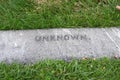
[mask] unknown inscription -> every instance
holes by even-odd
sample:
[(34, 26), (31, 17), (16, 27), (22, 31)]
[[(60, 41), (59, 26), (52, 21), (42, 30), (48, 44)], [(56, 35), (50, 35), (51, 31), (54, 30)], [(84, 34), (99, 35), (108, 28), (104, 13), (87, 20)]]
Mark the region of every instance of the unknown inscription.
[(86, 35), (75, 34), (73, 35), (67, 34), (65, 35), (49, 35), (39, 36), (35, 36), (35, 41), (41, 41), (39, 42), (50, 41), (61, 41), (74, 40), (87, 40), (88, 39)]

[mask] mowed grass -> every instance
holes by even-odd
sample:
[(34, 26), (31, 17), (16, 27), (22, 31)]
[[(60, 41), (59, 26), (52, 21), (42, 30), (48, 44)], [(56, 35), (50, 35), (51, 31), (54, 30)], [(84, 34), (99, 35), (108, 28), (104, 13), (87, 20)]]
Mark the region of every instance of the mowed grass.
[(7, 64), (1, 63), (0, 66), (0, 80), (119, 80), (120, 78), (120, 59), (112, 59), (102, 58), (104, 59), (91, 60), (93, 59), (87, 60), (73, 60), (70, 62), (68, 62), (60, 60), (50, 60), (42, 61), (38, 63), (34, 64), (27, 64), (27, 65), (12, 63), (14, 64)]
[(102, 1), (94, 0), (0, 0), (0, 29), (3, 30), (8, 30), (27, 29), (35, 29), (54, 28), (72, 28), (91, 27), (110, 27), (114, 26), (119, 27), (120, 25), (120, 11), (116, 10), (115, 6), (120, 4), (120, 0), (100, 0)]
[[(0, 0), (0, 30), (4, 30), (33, 29), (55, 28), (71, 28), (92, 27), (109, 27), (116, 26), (116, 27), (120, 26), (120, 11), (115, 10), (115, 6), (120, 4), (120, 0), (101, 0), (99, 3), (98, 0), (46, 0), (37, 0), (39, 1), (31, 0)], [(40, 61), (39, 63), (31, 64), (22, 64), (14, 63), (10, 64), (0, 63), (0, 80), (119, 80), (120, 78), (120, 59), (112, 59), (102, 58), (104, 59), (91, 60), (93, 59), (83, 60), (72, 60), (71, 62), (67, 62), (62, 60), (52, 60)]]

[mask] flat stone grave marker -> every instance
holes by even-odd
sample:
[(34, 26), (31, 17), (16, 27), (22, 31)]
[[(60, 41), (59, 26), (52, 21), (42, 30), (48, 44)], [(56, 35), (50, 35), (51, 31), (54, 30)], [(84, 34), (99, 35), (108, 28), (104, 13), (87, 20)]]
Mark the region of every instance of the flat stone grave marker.
[(0, 31), (0, 62), (4, 61), (5, 62), (13, 62), (15, 61), (27, 63), (30, 62), (35, 62), (40, 60), (49, 59), (64, 59), (68, 60), (73, 58), (80, 59), (85, 58), (83, 57), (90, 58), (97, 58), (108, 57), (110, 58), (116, 56), (120, 57), (120, 29), (118, 28), (78, 28), (74, 29), (59, 29), (33, 30), (25, 30), (7, 31)]

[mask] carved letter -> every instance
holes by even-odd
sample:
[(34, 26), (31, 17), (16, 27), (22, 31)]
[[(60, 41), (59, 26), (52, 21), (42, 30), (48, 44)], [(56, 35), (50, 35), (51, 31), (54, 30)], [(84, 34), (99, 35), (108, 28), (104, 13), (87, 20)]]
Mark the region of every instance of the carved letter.
[(37, 41), (41, 41), (41, 36), (36, 36), (35, 39)]
[(63, 40), (63, 36), (61, 35), (59, 35), (61, 36), (57, 35), (57, 41), (62, 40)]
[(69, 40), (69, 35), (65, 35), (64, 38), (64, 40)]
[(76, 40), (74, 39), (78, 40), (79, 36), (80, 35), (71, 35), (72, 40)]
[(42, 42), (43, 41), (49, 41), (49, 37), (47, 36), (43, 36)]

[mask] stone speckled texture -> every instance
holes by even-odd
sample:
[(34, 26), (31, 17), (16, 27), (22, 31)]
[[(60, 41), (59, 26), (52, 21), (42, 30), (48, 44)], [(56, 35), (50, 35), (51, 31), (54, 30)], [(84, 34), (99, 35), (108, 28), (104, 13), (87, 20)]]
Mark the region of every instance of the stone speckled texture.
[(90, 58), (112, 57), (117, 56), (119, 57), (120, 55), (120, 29), (118, 28), (77, 28), (75, 29), (57, 29), (39, 30), (25, 30), (7, 31), (0, 31), (0, 62), (2, 62), (2, 61), (10, 63), (15, 61), (25, 63), (33, 63), (40, 60), (49, 59), (63, 59), (68, 60), (74, 58), (80, 59), (85, 57)]

